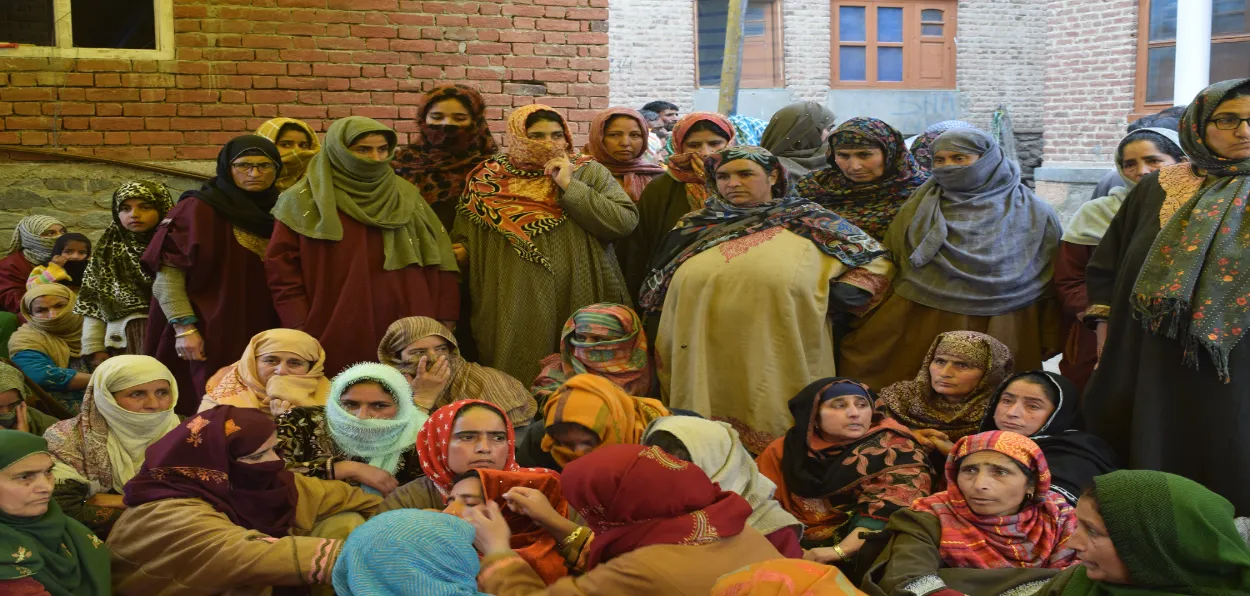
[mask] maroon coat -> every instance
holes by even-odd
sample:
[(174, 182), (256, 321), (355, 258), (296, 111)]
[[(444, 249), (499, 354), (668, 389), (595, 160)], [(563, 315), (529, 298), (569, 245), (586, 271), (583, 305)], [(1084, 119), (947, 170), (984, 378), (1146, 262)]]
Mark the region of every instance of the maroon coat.
[(349, 365), (365, 361), (376, 361), (378, 343), (391, 323), (405, 317), (424, 316), (444, 321), (457, 321), (459, 312), (459, 287), (456, 273), (442, 271), (436, 266), (411, 266), (392, 271), (385, 271), (381, 231), (339, 213), (344, 235), (340, 241), (318, 240), (299, 235), (281, 222), (277, 222), (266, 256), (265, 265), (274, 303), (284, 327), (302, 330), (317, 338), (326, 352), (325, 374), (332, 377)]
[(1075, 384), (1079, 391), (1083, 391), (1098, 361), (1096, 333), (1082, 323), (1077, 317), (1089, 307), (1085, 279), (1085, 270), (1096, 246), (1090, 246), (1061, 242), (1054, 261), (1054, 285), (1062, 306), (1064, 327), (1069, 330), (1060, 365), (1060, 372)]
[(27, 290), (26, 285), (27, 280), (34, 267), (25, 257), (20, 249), (0, 260), (0, 310), (16, 313), (20, 313), (21, 301)]

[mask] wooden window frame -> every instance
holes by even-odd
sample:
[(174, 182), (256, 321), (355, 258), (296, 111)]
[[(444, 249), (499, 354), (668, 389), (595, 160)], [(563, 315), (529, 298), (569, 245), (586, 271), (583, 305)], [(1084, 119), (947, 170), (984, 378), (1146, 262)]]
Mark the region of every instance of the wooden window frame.
[[(782, 8), (782, 0), (769, 0), (774, 21), (777, 25), (774, 42), (774, 75), (772, 87), (746, 87), (740, 85), (739, 89), (777, 89), (786, 87), (786, 78), (784, 54), (784, 28)], [(705, 88), (712, 89), (720, 86), (706, 86), (701, 83), (699, 68), (699, 0), (694, 0), (692, 4), (694, 37), (693, 49), (694, 61), (694, 73), (693, 82), (695, 89)]]
[[(957, 0), (836, 0), (831, 3), (830, 20), (830, 87), (834, 89), (891, 89), (956, 90), (956, 40), (958, 4)], [(939, 81), (926, 82), (919, 77), (919, 64), (921, 47), (922, 15), (926, 9), (940, 9), (944, 14), (942, 42), (947, 74)], [(839, 81), (840, 49), (843, 44), (866, 47), (865, 81)], [(875, 8), (900, 8), (904, 9), (903, 42), (878, 42), (876, 38), (877, 12)], [(840, 7), (865, 7), (865, 42), (842, 42), (838, 39)], [(877, 47), (903, 47), (903, 81), (877, 81)]]
[(12, 48), (0, 48), (0, 58), (17, 57), (87, 58), (96, 59), (128, 59), (171, 60), (175, 58), (173, 0), (152, 0), (154, 7), (156, 49), (81, 48), (73, 47), (73, 29), (71, 9), (71, 0), (53, 0), (53, 14), (56, 46), (39, 46), (28, 44), (21, 44)]
[[(1148, 57), (1149, 49), (1159, 47), (1176, 47), (1176, 39), (1151, 42), (1149, 38), (1149, 21), (1151, 0), (1138, 0), (1138, 17), (1134, 101), (1134, 109), (1127, 120), (1132, 121), (1147, 115), (1154, 114), (1173, 106), (1173, 101), (1146, 103), (1146, 91), (1148, 71)], [(1250, 33), (1238, 33), (1232, 34), (1212, 35), (1211, 44), (1250, 42)]]

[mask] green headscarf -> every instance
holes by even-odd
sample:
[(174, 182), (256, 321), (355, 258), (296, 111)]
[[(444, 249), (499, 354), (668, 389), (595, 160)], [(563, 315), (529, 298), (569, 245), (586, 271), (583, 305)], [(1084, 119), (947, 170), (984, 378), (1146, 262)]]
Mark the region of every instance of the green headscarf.
[[(0, 394), (13, 390), (17, 390), (22, 400), (27, 399), (29, 394), (25, 382), (25, 377), (21, 371), (7, 364), (0, 362)], [(17, 413), (16, 408), (7, 414), (0, 414), (0, 424), (7, 428), (11, 428), (16, 422)]]
[(1250, 548), (1238, 533), (1234, 523), (1234, 508), (1229, 501), (1191, 480), (1164, 472), (1141, 470), (1121, 470), (1094, 478), (1095, 494), (1110, 537), (1134, 582), (1132, 586), (1095, 582), (1087, 577), (1083, 566), (1078, 567), (1062, 592), (1063, 596), (1229, 596), (1250, 594)]
[[(55, 500), (49, 500), (47, 513), (37, 518), (15, 517), (0, 512), (0, 580), (11, 580), (32, 577), (54, 596), (106, 596), (111, 593), (110, 553), (105, 544), (80, 523), (64, 514)], [(31, 455), (48, 452), (47, 443), (43, 438), (17, 430), (0, 430), (0, 472)]]
[(362, 159), (347, 149), (354, 141), (367, 134), (380, 133), (388, 138), (394, 151), (396, 132), (368, 117), (352, 116), (335, 121), (327, 131), (323, 150), (312, 158), (305, 177), (283, 193), (272, 212), (275, 218), (299, 234), (316, 239), (338, 241), (344, 236), (337, 210), (367, 226), (381, 228), (386, 271), (397, 270), (410, 265), (437, 266), (444, 271), (458, 271), (447, 233), (430, 206), (411, 183), (397, 176), (390, 165), (392, 156), (380, 161)]

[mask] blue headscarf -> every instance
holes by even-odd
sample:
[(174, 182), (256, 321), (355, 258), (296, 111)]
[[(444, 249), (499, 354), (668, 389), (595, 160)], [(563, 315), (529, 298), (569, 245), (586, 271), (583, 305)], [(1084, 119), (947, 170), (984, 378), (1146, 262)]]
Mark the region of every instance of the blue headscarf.
[(473, 546), (474, 528), (466, 522), (450, 514), (416, 509), (400, 509), (379, 514), (353, 531), (343, 546), (333, 570), (333, 589), (341, 596), (405, 596), (417, 594), (424, 596), (487, 596), (477, 590), (478, 555)]
[[(428, 415), (418, 409), (413, 401), (411, 388), (403, 375), (393, 368), (379, 363), (367, 362), (354, 365), (333, 378), (325, 409), (327, 427), (337, 446), (347, 455), (364, 459), (370, 465), (394, 474), (398, 468), (402, 453), (415, 448), (417, 433), (428, 419)], [(384, 390), (391, 395), (397, 405), (397, 413), (393, 419), (360, 419), (343, 408), (339, 400), (349, 388), (361, 382), (373, 382), (381, 384)]]

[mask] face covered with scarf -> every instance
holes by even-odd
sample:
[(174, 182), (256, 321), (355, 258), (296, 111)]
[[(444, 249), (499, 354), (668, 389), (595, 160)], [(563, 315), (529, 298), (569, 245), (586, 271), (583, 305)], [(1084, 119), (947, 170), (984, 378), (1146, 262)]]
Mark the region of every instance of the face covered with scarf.
[(630, 397), (609, 379), (590, 374), (581, 374), (571, 378), (552, 395), (545, 405), (545, 422), (547, 435), (542, 438), (541, 449), (549, 453), (561, 467), (605, 445), (640, 443), (646, 426), (657, 417), (671, 415), (658, 399)]
[[(561, 157), (570, 157), (574, 155), (572, 136), (564, 119), (548, 106), (537, 104), (532, 104), (515, 109), (508, 118), (506, 134), (508, 143), (508, 157), (511, 164), (519, 169), (529, 171), (542, 170), (549, 161)], [(531, 117), (540, 112), (554, 114), (557, 121)], [(539, 128), (545, 129), (541, 134)], [(549, 128), (555, 130), (545, 131)]]
[(423, 198), (428, 202), (458, 201), (463, 191), (467, 173), (483, 160), (498, 152), (498, 146), (490, 131), (483, 100), (478, 90), (459, 84), (451, 84), (437, 87), (423, 95), (416, 107), (417, 119), (417, 131), (410, 133), (411, 144), (398, 149), (392, 165), (398, 175), (417, 185)]
[(631, 308), (620, 304), (601, 303), (585, 307), (574, 313), (566, 323), (561, 333), (561, 352), (543, 360), (544, 368), (534, 383), (535, 395), (540, 398), (547, 397), (569, 378), (577, 374), (590, 373), (610, 379), (630, 395), (645, 395), (649, 392), (652, 380), (651, 365), (647, 350), (647, 340), (640, 318)]
[(265, 122), (256, 130), (256, 134), (265, 137), (275, 144), (281, 156), (282, 169), (275, 183), (275, 187), (279, 192), (284, 191), (294, 185), (304, 174), (310, 161), (321, 149), (321, 144), (314, 130), (305, 122), (290, 118), (275, 118)]
[(11, 429), (17, 425), (19, 409), (21, 409), (28, 394), (24, 375), (19, 369), (4, 363), (0, 362), (0, 428)]
[(54, 217), (43, 215), (31, 215), (23, 218), (14, 229), (12, 239), (6, 255), (20, 250), (31, 265), (42, 265), (48, 262), (52, 255), (52, 249), (58, 237), (66, 233), (66, 226)]
[(239, 361), (232, 365), (233, 371), (226, 373), (220, 382), (207, 393), (217, 404), (251, 408), (269, 409), (272, 400), (282, 400), (294, 407), (312, 407), (324, 405), (331, 386), (324, 373), (325, 352), (317, 340), (305, 332), (289, 329), (272, 329), (258, 334), (251, 339)]
[(863, 595), (837, 567), (796, 559), (776, 559), (761, 563), (757, 563), (739, 571), (723, 576), (712, 589), (711, 596), (859, 596)]
[(429, 418), (413, 404), (411, 388), (401, 373), (386, 365), (375, 363), (360, 363), (348, 368), (333, 379), (329, 396), (326, 403), (326, 424), (337, 446), (348, 456), (364, 459), (369, 465), (393, 474), (398, 470), (402, 454), (415, 448), (418, 432)]
[(9, 345), (10, 353), (15, 353), (28, 349), (37, 351), (50, 357), (55, 365), (62, 368), (68, 367), (69, 359), (80, 355), (82, 324), (82, 316), (73, 312), (76, 299), (72, 290), (59, 284), (41, 284), (33, 287), (23, 296), (21, 314), (28, 322), (11, 335)]

